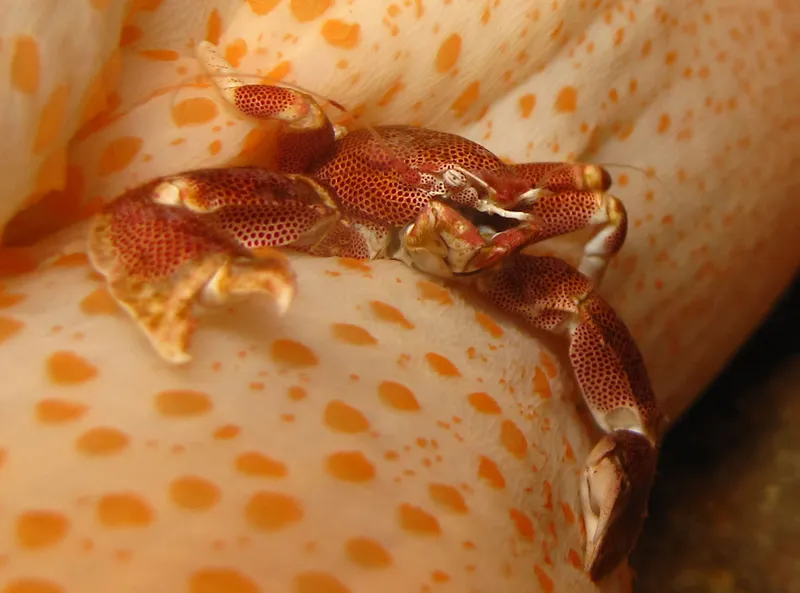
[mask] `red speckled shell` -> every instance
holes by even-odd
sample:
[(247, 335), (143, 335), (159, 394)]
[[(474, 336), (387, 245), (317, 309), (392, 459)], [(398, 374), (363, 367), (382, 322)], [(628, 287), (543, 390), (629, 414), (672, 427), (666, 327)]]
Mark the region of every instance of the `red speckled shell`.
[[(415, 172), (439, 172), (456, 165), (482, 177), (514, 177), (510, 168), (491, 152), (478, 144), (457, 135), (409, 126), (382, 126), (374, 129), (383, 141), (378, 141), (370, 130), (358, 130), (350, 133), (337, 144), (335, 155), (312, 172), (312, 176), (331, 189), (344, 212), (378, 221), (392, 226), (399, 227), (411, 222), (430, 200), (430, 187), (423, 184), (414, 184)], [(409, 175), (403, 176), (402, 167), (410, 168)], [(390, 165), (391, 158), (398, 162), (399, 166)]]

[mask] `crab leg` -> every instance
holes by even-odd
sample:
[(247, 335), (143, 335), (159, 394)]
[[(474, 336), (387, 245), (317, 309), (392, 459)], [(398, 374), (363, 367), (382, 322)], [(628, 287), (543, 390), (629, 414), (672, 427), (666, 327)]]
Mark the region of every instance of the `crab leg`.
[(96, 269), (105, 276), (112, 295), (134, 319), (163, 358), (176, 364), (189, 361), (188, 346), (195, 323), (191, 308), (195, 302), (212, 305), (224, 303), (239, 295), (265, 293), (273, 297), (282, 312), (288, 307), (295, 293), (295, 277), (285, 257), (273, 248), (283, 246), (313, 249), (339, 222), (339, 213), (321, 188), (306, 178), (282, 175), (255, 168), (243, 168), (201, 170), (159, 179), (133, 190), (111, 203), (94, 219), (89, 238), (89, 254)]
[(258, 119), (277, 120), (285, 123), (279, 131), (277, 141), (279, 171), (287, 173), (306, 173), (313, 164), (320, 161), (333, 147), (336, 139), (344, 134), (344, 129), (333, 125), (313, 97), (303, 92), (286, 87), (262, 84), (247, 84), (239, 78), (235, 69), (220, 55), (216, 46), (206, 41), (197, 44), (196, 53), (201, 63), (210, 74), (221, 95), (241, 113)]
[(585, 246), (583, 256), (578, 268), (580, 272), (599, 284), (610, 260), (621, 248), (627, 235), (627, 213), (621, 201), (606, 192), (612, 183), (606, 169), (593, 165), (554, 163), (529, 163), (512, 166), (515, 175), (531, 183), (532, 187), (542, 187), (545, 191), (538, 193), (526, 211), (535, 216), (539, 223), (539, 231), (533, 241), (542, 241), (548, 238), (591, 227), (597, 230)]
[(550, 331), (565, 331), (569, 337), (569, 358), (587, 406), (604, 434), (586, 460), (581, 487), (584, 517), (587, 533), (586, 568), (593, 580), (599, 580), (627, 556), (636, 542), (646, 510), (656, 466), (658, 444), (665, 420), (659, 411), (641, 354), (625, 325), (613, 310), (594, 290), (594, 283), (558, 258), (517, 255), (510, 258), (501, 266), (476, 280), (476, 287), (502, 310), (521, 318), (534, 328)]

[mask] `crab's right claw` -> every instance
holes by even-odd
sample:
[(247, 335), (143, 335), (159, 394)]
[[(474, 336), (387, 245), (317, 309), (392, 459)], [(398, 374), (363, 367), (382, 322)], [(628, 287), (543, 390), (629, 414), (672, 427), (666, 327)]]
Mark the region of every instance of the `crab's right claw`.
[(630, 430), (621, 429), (613, 431), (603, 436), (587, 458), (581, 482), (581, 496), (587, 537), (585, 567), (593, 581), (597, 582), (606, 576), (629, 555), (637, 540), (647, 511), (648, 499), (655, 475), (657, 460), (657, 449), (651, 441), (641, 434)]
[(162, 358), (174, 365), (190, 361), (189, 344), (196, 325), (193, 310), (195, 304), (220, 305), (240, 296), (263, 292), (273, 298), (282, 314), (289, 306), (296, 291), (295, 276), (286, 257), (275, 249), (265, 248), (253, 252), (220, 230), (220, 225), (209, 224), (208, 215), (176, 205), (158, 204), (159, 193), (170, 185), (157, 181), (131, 191), (106, 207), (91, 223), (88, 250), (93, 267), (105, 277), (111, 297), (133, 318)]

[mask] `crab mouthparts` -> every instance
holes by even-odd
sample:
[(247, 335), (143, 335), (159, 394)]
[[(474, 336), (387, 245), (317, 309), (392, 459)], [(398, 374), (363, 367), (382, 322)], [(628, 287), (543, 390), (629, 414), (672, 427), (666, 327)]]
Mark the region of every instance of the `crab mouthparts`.
[(496, 215), (504, 218), (522, 221), (533, 221), (533, 216), (527, 213), (523, 212), (508, 210), (500, 207), (486, 200), (480, 200), (476, 206), (476, 210), (480, 212)]

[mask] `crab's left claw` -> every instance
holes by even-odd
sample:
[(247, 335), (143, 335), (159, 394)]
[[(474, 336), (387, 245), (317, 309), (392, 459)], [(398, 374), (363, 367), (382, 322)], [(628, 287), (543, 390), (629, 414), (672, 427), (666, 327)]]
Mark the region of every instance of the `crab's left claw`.
[(604, 435), (594, 448), (586, 460), (581, 481), (581, 497), (587, 539), (585, 557), (585, 568), (594, 582), (599, 581), (613, 570), (632, 550), (638, 538), (647, 510), (648, 500), (656, 469), (657, 451), (653, 443), (640, 433), (622, 429)]
[(259, 169), (243, 168), (199, 170), (172, 177), (159, 179), (129, 191), (108, 205), (92, 220), (88, 249), (93, 266), (106, 280), (110, 294), (134, 319), (163, 359), (176, 364), (188, 362), (190, 341), (196, 325), (194, 304), (215, 306), (253, 295), (262, 294), (272, 298), (280, 314), (287, 310), (296, 292), (295, 275), (287, 258), (275, 248), (289, 245), (314, 243), (338, 218), (338, 213), (327, 205), (312, 182), (297, 177), (283, 176)]

